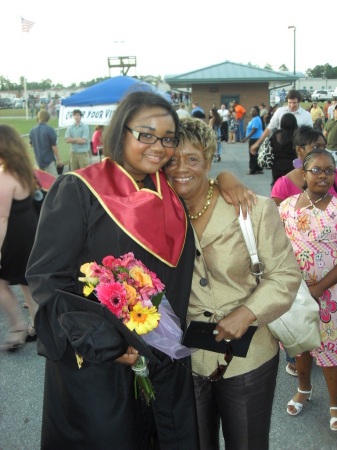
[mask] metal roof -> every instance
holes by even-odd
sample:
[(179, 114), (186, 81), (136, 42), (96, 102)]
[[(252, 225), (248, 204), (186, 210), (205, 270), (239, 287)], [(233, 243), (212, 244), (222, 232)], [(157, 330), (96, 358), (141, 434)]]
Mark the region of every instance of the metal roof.
[(179, 85), (205, 84), (220, 83), (243, 83), (248, 82), (252, 83), (257, 82), (271, 82), (275, 81), (290, 82), (297, 80), (299, 77), (286, 72), (270, 70), (228, 61), (225, 62), (178, 75), (165, 75), (164, 78), (166, 82), (172, 86)]

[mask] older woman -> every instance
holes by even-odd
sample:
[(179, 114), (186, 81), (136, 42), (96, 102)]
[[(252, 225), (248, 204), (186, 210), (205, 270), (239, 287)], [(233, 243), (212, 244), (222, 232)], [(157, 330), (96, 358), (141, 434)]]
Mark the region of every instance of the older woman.
[[(130, 367), (137, 359), (116, 331), (106, 320), (73, 308), (56, 288), (80, 294), (83, 288), (78, 280), (81, 265), (90, 261), (101, 262), (106, 255), (118, 256), (131, 252), (159, 277), (166, 287), (166, 296), (184, 328), (190, 289), (195, 251), (193, 233), (181, 202), (168, 184), (160, 169), (173, 155), (178, 142), (179, 119), (174, 109), (163, 97), (147, 92), (132, 92), (119, 104), (105, 133), (104, 154), (108, 157), (102, 162), (60, 177), (53, 185), (46, 198), (42, 211), (37, 236), (29, 262), (27, 276), (33, 295), (39, 306), (36, 318), (36, 328), (39, 340), (39, 353), (46, 358), (45, 385), (42, 430), (42, 449), (70, 448), (74, 449), (149, 449), (155, 437), (161, 448), (195, 449), (199, 446), (192, 380), (183, 367), (161, 352), (156, 352), (162, 364), (149, 363), (149, 370), (157, 398), (149, 408), (134, 399), (134, 375)], [(62, 313), (72, 319), (71, 329), (61, 327), (58, 319)], [(78, 370), (75, 352), (83, 358), (83, 366)]]
[(196, 251), (191, 293), (187, 315), (188, 321), (194, 320), (217, 323), (216, 328), (219, 333), (215, 340), (239, 339), (251, 324), (257, 324), (258, 328), (251, 342), (246, 358), (234, 357), (223, 378), (213, 383), (208, 376), (225, 360), (223, 355), (199, 349), (192, 357), (192, 364), (201, 450), (219, 449), (218, 434), (221, 417), (226, 449), (267, 449), (271, 413), (278, 363), (278, 344), (266, 325), (287, 311), (291, 305), (301, 280), (300, 273), (274, 203), (269, 199), (260, 197), (251, 215), (257, 242), (259, 256), (265, 265), (264, 277), (258, 287), (250, 269), (250, 259), (234, 209), (223, 201), (217, 186), (208, 179), (212, 158), (216, 148), (216, 138), (211, 128), (198, 119), (182, 119), (180, 127), (180, 144), (166, 169), (166, 174), (175, 190), (185, 201), (194, 231)]

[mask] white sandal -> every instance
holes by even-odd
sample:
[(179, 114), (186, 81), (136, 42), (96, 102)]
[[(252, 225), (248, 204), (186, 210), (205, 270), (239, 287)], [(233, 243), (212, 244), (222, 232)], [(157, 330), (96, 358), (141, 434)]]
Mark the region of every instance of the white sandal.
[[(337, 428), (332, 427), (332, 425), (336, 423), (337, 421), (337, 417), (331, 417), (330, 422), (330, 429), (333, 431), (337, 431)], [(333, 410), (337, 410), (337, 407), (330, 407), (330, 411)]]
[[(287, 405), (287, 413), (292, 416), (296, 416), (297, 415), (302, 411), (304, 404), (303, 404), (299, 402), (295, 402), (292, 400), (290, 400)], [(307, 400), (305, 401), (311, 401), (312, 391), (312, 386), (310, 391), (306, 391), (300, 390), (298, 387), (298, 392), (302, 393), (303, 394), (309, 394), (309, 396)], [(289, 411), (288, 406), (294, 406), (296, 410), (294, 413)]]

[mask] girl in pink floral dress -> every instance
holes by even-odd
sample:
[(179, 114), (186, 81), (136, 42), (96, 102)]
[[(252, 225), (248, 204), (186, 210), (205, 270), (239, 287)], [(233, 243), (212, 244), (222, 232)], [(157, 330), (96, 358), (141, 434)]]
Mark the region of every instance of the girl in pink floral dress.
[(321, 346), (309, 352), (305, 352), (296, 357), (299, 385), (298, 392), (288, 404), (287, 411), (290, 415), (297, 415), (302, 411), (304, 402), (311, 399), (312, 389), (310, 378), (312, 358), (316, 357), (316, 364), (322, 367), (330, 395), (330, 427), (332, 431), (337, 431), (337, 284), (337, 199), (328, 192), (335, 179), (335, 163), (333, 157), (327, 151), (318, 149), (308, 153), (303, 162), (304, 193), (291, 196), (280, 204), (279, 208), (281, 218), (285, 226), (286, 232), (293, 245), (293, 249), (304, 278), (310, 290), (312, 296), (318, 301), (320, 308), (320, 320)]

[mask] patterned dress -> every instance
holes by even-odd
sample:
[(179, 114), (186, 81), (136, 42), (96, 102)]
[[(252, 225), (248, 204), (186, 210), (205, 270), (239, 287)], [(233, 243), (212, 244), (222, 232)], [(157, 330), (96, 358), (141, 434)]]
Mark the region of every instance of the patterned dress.
[[(314, 206), (313, 209), (305, 208), (295, 210), (296, 203), (300, 194), (288, 198), (280, 204), (279, 210), (287, 235), (291, 241), (295, 255), (304, 279), (309, 286), (319, 282), (337, 263), (337, 199), (333, 196), (326, 210), (322, 211)], [(311, 351), (311, 355), (316, 358), (317, 365), (324, 367), (337, 366), (337, 284), (325, 291), (319, 299), (321, 344), (320, 348)]]

